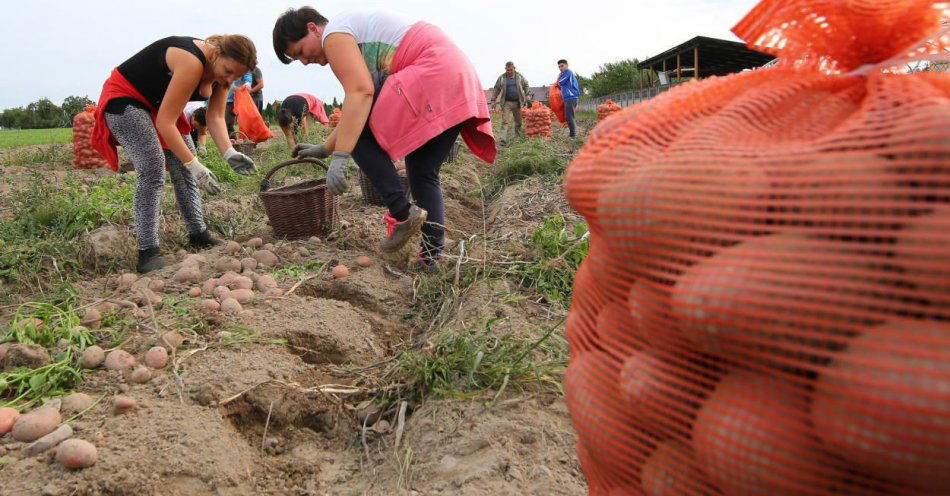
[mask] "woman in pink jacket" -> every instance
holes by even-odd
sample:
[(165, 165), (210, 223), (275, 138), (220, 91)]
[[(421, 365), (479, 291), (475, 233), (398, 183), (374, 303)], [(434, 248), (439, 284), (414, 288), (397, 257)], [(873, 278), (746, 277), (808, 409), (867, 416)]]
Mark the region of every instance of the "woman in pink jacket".
[[(327, 178), (328, 186), (334, 194), (343, 194), (348, 188), (347, 172), (353, 159), (385, 200), (388, 210), (383, 220), (388, 229), (380, 247), (387, 252), (399, 251), (420, 228), (423, 237), (417, 267), (427, 271), (434, 270), (444, 243), (444, 204), (439, 175), (441, 166), (459, 133), (475, 155), (491, 164), (496, 152), (487, 103), (475, 70), (466, 56), (440, 29), (430, 24), (384, 9), (350, 11), (328, 20), (311, 7), (287, 10), (276, 22), (273, 32), (274, 50), (285, 65), (297, 60), (304, 64), (328, 65), (343, 86), (345, 92), (341, 121), (323, 144), (299, 144), (292, 150), (295, 157), (331, 158)], [(416, 205), (409, 203), (392, 161), (405, 158), (407, 175)]]

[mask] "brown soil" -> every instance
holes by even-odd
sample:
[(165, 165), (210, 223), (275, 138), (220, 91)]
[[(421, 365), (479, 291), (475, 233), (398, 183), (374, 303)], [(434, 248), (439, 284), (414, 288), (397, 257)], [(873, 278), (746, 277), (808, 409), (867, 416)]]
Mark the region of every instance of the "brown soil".
[[(146, 350), (157, 343), (155, 330), (179, 329), (186, 341), (174, 356), (180, 383), (167, 368), (145, 385), (132, 385), (118, 373), (99, 371), (88, 374), (81, 391), (103, 401), (72, 424), (76, 437), (96, 443), (100, 457), (95, 466), (81, 471), (67, 471), (53, 461), (51, 453), (24, 459), (18, 456), (22, 444), (0, 437), (0, 457), (5, 451), (8, 463), (0, 465), (0, 495), (241, 495), (254, 494), (327, 495), (453, 494), (472, 495), (532, 494), (553, 495), (584, 494), (586, 485), (574, 452), (576, 438), (561, 395), (508, 388), (489, 409), (485, 407), (491, 396), (461, 400), (432, 400), (410, 407), (397, 447), (397, 409), (383, 412), (390, 429), (364, 430), (355, 414), (384, 386), (370, 371), (350, 374), (346, 371), (377, 364), (423, 338), (425, 326), (405, 319), (418, 289), (419, 276), (408, 268), (415, 249), (409, 246), (397, 258), (378, 254), (381, 208), (363, 206), (357, 186), (343, 201), (345, 226), (324, 240), (286, 243), (273, 240), (257, 198), (215, 200), (205, 205), (209, 216), (246, 215), (248, 228), (233, 237), (242, 242), (256, 235), (276, 244), (282, 267), (310, 262), (345, 263), (352, 270), (350, 277), (336, 281), (325, 272), (298, 285), (290, 296), (255, 300), (245, 305), (248, 314), (233, 317), (201, 315), (185, 293), (193, 286), (171, 282), (183, 256), (174, 253), (181, 231), (174, 214), (168, 213), (163, 242), (170, 266), (150, 277), (165, 280), (165, 304), (119, 347), (141, 358)], [(444, 176), (451, 254), (485, 232), (522, 238), (545, 217), (559, 210), (571, 215), (559, 190), (535, 181), (510, 189), (494, 204), (484, 206), (478, 194), (475, 158), (464, 151), (455, 173)], [(562, 317), (530, 301), (502, 303), (502, 296), (520, 291), (515, 282), (497, 280), (467, 289), (444, 327), (461, 330), (485, 317), (506, 316), (509, 330), (531, 336)], [(132, 296), (115, 290), (116, 270), (76, 285), (85, 303), (95, 303), (108, 294), (119, 300)], [(137, 400), (139, 409), (119, 416), (112, 413), (110, 399), (121, 391)], [(7, 168), (4, 180), (14, 189), (30, 178), (27, 169)], [(210, 263), (202, 268), (203, 279), (220, 275), (211, 269), (222, 249), (203, 251)], [(359, 255), (373, 256), (377, 264), (361, 269), (354, 261)], [(284, 274), (278, 282), (286, 292), (300, 280)], [(100, 171), (76, 171), (77, 178), (96, 178)], [(61, 171), (43, 170), (61, 183)], [(310, 250), (306, 257), (296, 253), (300, 246)], [(485, 254), (469, 246), (472, 257)], [(270, 344), (264, 341), (281, 339), (287, 344)]]

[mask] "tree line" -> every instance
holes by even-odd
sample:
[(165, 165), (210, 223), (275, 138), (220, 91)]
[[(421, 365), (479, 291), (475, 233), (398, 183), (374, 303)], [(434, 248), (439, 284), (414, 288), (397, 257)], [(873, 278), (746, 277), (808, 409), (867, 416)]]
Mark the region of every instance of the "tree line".
[(61, 105), (57, 105), (48, 98), (42, 98), (23, 107), (9, 108), (0, 113), (0, 127), (14, 129), (37, 129), (71, 127), (74, 116), (83, 111), (86, 105), (94, 103), (88, 96), (67, 96)]
[[(25, 106), (7, 109), (0, 113), (0, 128), (25, 129), (71, 127), (74, 116), (83, 111), (86, 105), (95, 103), (86, 96), (68, 96), (60, 106), (45, 97)], [(584, 96), (595, 98), (626, 91), (638, 89), (641, 75), (645, 80), (649, 77), (650, 70), (642, 70), (637, 69), (638, 60), (633, 58), (619, 61), (606, 63), (588, 77), (577, 75)], [(276, 122), (277, 105), (269, 104), (265, 108), (263, 117), (270, 123)], [(325, 104), (327, 115), (331, 114), (333, 109), (341, 106), (334, 97), (333, 103)]]

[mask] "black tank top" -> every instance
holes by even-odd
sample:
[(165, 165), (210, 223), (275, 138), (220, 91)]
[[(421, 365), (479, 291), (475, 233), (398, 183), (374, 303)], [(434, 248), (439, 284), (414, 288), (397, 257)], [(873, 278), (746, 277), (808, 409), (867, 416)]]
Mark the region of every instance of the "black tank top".
[[(173, 36), (158, 40), (149, 45), (117, 67), (118, 71), (156, 108), (160, 106), (171, 80), (172, 74), (166, 62), (166, 53), (168, 48), (174, 47), (183, 49), (197, 57), (204, 67), (207, 63), (204, 53), (193, 42), (199, 38), (183, 36)], [(200, 90), (197, 86), (188, 100), (193, 101), (203, 101), (207, 99), (200, 95)]]

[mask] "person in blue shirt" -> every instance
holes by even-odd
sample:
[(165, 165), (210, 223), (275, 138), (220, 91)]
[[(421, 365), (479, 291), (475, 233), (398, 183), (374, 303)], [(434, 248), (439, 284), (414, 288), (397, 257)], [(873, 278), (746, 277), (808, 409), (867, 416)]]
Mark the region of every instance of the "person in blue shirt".
[(578, 103), (580, 92), (579, 85), (576, 76), (568, 67), (568, 63), (564, 58), (557, 62), (560, 73), (558, 79), (558, 84), (561, 91), (564, 102), (564, 112), (568, 125), (570, 138), (576, 138), (575, 110)]
[(253, 79), (253, 72), (249, 71), (242, 76), (242, 78), (235, 80), (228, 92), (226, 101), (225, 120), (229, 136), (234, 137), (234, 125), (236, 116), (234, 112), (234, 94), (235, 90), (243, 85), (250, 89), (252, 87)]

